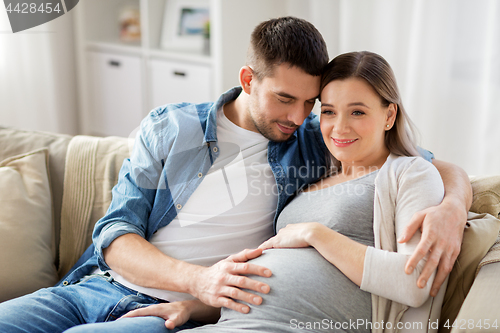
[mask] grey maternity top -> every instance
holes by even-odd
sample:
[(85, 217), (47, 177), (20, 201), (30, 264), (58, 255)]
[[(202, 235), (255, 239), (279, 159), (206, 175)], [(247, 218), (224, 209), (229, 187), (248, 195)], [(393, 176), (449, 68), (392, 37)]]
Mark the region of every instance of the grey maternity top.
[[(219, 323), (196, 328), (195, 331), (212, 332), (270, 332), (274, 333), (289, 332), (370, 332), (365, 326), (352, 325), (359, 320), (371, 321), (371, 294), (362, 290), (333, 265), (325, 259), (313, 248), (295, 248), (293, 249), (271, 249), (264, 251), (263, 255), (249, 262), (270, 268), (274, 274), (269, 278), (253, 276), (250, 278), (268, 283), (271, 289), (270, 294), (263, 294), (263, 303), (258, 306), (250, 305), (251, 311), (246, 315), (223, 307)], [(374, 246), (373, 221), (374, 181), (378, 170), (359, 178), (316, 191), (300, 193), (294, 200), (287, 205), (280, 215), (277, 224), (278, 230), (288, 224), (306, 222), (318, 222), (358, 242), (368, 246)]]

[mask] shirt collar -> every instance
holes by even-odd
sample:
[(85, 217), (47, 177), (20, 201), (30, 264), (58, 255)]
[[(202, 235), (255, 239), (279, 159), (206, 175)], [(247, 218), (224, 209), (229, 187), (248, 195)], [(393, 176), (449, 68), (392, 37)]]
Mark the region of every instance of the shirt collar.
[(239, 86), (236, 87), (232, 88), (221, 95), (217, 101), (213, 103), (208, 113), (207, 125), (204, 138), (205, 143), (217, 141), (216, 128), (217, 130), (217, 120), (216, 122), (217, 111), (225, 104), (231, 101), (236, 99), (243, 89)]

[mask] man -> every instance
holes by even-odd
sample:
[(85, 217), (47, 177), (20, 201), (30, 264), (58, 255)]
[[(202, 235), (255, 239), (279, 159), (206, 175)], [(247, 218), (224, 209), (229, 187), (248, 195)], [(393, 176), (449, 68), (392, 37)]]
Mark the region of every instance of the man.
[[(270, 287), (242, 275), (250, 274), (267, 277), (273, 274), (267, 268), (245, 263), (262, 252), (246, 250), (222, 259), (245, 248), (255, 248), (274, 233), (273, 222), (288, 200), (297, 190), (322, 176), (326, 169), (326, 149), (321, 137), (317, 118), (310, 114), (319, 90), (321, 71), (328, 61), (326, 46), (320, 34), (310, 23), (296, 18), (286, 17), (262, 22), (253, 32), (246, 65), (239, 72), (240, 87), (234, 88), (222, 95), (216, 103), (167, 105), (153, 110), (142, 123), (131, 158), (125, 161), (113, 192), (113, 200), (107, 213), (95, 226), (92, 246), (59, 286), (40, 291), (0, 305), (0, 332), (59, 332), (84, 323), (108, 323), (74, 327), (71, 332), (120, 332), (124, 330), (156, 332), (166, 331), (164, 313), (153, 316), (113, 321), (132, 310), (154, 304), (195, 298), (215, 307), (223, 306), (245, 313), (250, 309), (239, 300), (258, 305), (263, 299), (252, 292), (267, 293)], [(407, 264), (408, 272), (431, 249), (431, 255), (418, 283), (424, 283), (438, 264), (440, 268), (433, 290), (439, 287), (450, 270), (458, 253), (467, 211), (471, 201), (470, 185), (464, 172), (443, 162), (433, 161), (441, 172), (446, 188), (446, 196), (441, 205), (420, 213), (414, 220), (402, 241), (408, 240), (417, 228), (423, 227), (423, 237), (418, 249)], [(181, 328), (197, 326), (196, 322), (189, 322)]]

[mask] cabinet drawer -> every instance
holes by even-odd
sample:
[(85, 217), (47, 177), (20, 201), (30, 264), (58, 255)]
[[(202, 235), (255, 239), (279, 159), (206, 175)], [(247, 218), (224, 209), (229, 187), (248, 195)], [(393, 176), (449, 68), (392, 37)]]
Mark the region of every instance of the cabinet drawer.
[(211, 71), (209, 66), (202, 65), (188, 64), (180, 62), (164, 60), (152, 59), (149, 66), (151, 82), (150, 81), (151, 91), (151, 98), (152, 108), (169, 103), (188, 102), (196, 103), (203, 102), (207, 102), (212, 100), (211, 88), (210, 84), (211, 80)]
[(143, 116), (142, 78), (141, 59), (137, 56), (128, 56), (97, 52), (88, 52), (89, 76), (90, 110), (91, 118), (90, 116), (91, 133), (97, 135), (110, 135), (123, 136), (127, 137), (135, 128), (139, 126)]

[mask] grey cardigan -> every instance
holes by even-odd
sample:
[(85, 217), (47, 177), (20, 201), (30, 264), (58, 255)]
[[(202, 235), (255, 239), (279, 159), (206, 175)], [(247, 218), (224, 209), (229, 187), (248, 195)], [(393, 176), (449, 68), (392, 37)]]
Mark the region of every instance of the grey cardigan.
[[(440, 174), (432, 164), (420, 157), (402, 157), (391, 154), (380, 170), (375, 181), (374, 212), (374, 227), (375, 247), (370, 247), (366, 251), (361, 289), (372, 293), (372, 332), (399, 332), (398, 325), (409, 306), (416, 308), (421, 306), (427, 301), (435, 273), (431, 276), (425, 288), (421, 289), (417, 287), (417, 280), (427, 258), (421, 261), (410, 276), (403, 272), (407, 260), (416, 248), (421, 236), (418, 230), (411, 240), (403, 244), (398, 244), (397, 239), (401, 234), (404, 228), (410, 221), (414, 213), (434, 205), (438, 205), (444, 197), (444, 187)], [(428, 317), (429, 308), (424, 307), (410, 311), (426, 311), (424, 318)], [(427, 327), (427, 320), (424, 321), (423, 328)]]

